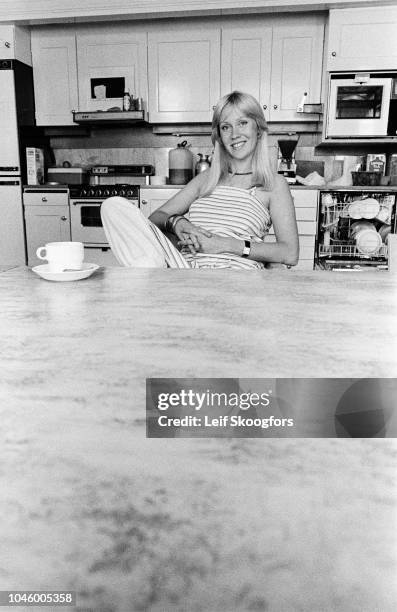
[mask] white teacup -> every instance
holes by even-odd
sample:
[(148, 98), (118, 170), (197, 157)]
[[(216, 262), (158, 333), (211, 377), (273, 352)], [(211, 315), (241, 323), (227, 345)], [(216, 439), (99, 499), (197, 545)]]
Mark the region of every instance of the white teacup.
[(84, 255), (84, 248), (83, 243), (70, 241), (68, 242), (54, 242), (48, 243), (44, 246), (38, 248), (36, 254), (39, 259), (48, 260), (49, 272), (62, 272), (66, 270), (81, 270), (83, 265)]

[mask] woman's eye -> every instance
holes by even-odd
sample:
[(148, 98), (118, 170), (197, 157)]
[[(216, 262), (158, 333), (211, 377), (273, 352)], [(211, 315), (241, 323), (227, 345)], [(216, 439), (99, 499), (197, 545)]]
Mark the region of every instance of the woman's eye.
[(230, 128), (230, 126), (224, 125), (222, 127), (221, 125), (221, 130), (224, 131), (224, 132), (229, 130)]
[(246, 126), (248, 122), (246, 121), (248, 120), (242, 120), (239, 122), (240, 126)]

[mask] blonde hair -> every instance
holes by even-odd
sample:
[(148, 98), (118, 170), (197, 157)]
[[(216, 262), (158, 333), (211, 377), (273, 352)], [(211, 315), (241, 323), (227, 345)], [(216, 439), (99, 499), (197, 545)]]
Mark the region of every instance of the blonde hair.
[(220, 99), (215, 107), (213, 115), (211, 139), (214, 146), (214, 152), (211, 167), (208, 173), (208, 181), (205, 187), (203, 195), (207, 195), (212, 192), (223, 175), (227, 174), (229, 169), (228, 162), (228, 156), (221, 139), (220, 132), (220, 125), (222, 113), (231, 108), (236, 108), (245, 116), (253, 119), (256, 123), (258, 131), (258, 139), (253, 158), (253, 184), (262, 186), (267, 190), (271, 190), (273, 186), (274, 174), (271, 168), (268, 153), (268, 139), (267, 141), (268, 128), (263, 111), (259, 103), (252, 95), (237, 91), (233, 91)]

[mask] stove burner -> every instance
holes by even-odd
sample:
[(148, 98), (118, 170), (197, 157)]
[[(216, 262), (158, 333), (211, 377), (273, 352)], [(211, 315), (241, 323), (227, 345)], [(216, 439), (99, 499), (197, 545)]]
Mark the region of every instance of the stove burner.
[(70, 198), (80, 198), (89, 199), (93, 198), (98, 199), (104, 199), (113, 196), (121, 196), (130, 199), (137, 199), (139, 196), (139, 185), (121, 184), (117, 184), (113, 185), (88, 185), (70, 186)]

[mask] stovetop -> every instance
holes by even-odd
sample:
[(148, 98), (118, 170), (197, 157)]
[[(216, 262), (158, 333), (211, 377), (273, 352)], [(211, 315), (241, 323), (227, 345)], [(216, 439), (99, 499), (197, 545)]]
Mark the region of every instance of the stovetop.
[(71, 199), (79, 198), (90, 199), (104, 199), (113, 196), (120, 196), (132, 199), (139, 199), (139, 185), (122, 184), (104, 185), (100, 185), (69, 185), (70, 195)]

